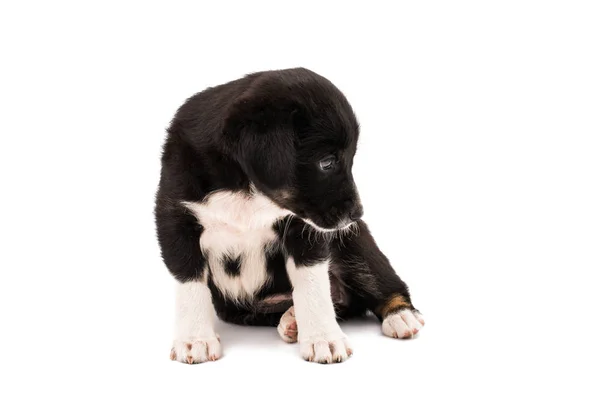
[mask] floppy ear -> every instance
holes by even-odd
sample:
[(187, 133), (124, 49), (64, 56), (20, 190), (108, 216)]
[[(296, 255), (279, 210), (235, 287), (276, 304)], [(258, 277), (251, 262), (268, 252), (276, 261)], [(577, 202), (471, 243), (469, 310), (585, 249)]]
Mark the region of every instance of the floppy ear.
[(295, 161), (295, 134), (293, 124), (293, 109), (290, 105), (268, 98), (247, 97), (239, 100), (233, 105), (225, 121), (224, 133), (231, 151), (249, 177), (257, 186), (269, 189), (276, 189), (282, 187), (292, 180)]

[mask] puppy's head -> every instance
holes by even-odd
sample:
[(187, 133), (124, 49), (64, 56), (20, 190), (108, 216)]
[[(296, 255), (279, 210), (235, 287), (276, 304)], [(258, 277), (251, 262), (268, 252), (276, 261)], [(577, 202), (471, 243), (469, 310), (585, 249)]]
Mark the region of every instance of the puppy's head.
[(241, 166), (257, 188), (282, 207), (289, 210), (319, 230), (335, 230), (343, 228), (362, 217), (362, 208), (352, 174), (352, 166), (357, 144), (359, 129), (355, 116), (348, 102), (341, 92), (326, 79), (306, 69), (292, 69), (254, 74), (252, 85), (234, 104), (225, 123), (225, 133), (230, 145)]

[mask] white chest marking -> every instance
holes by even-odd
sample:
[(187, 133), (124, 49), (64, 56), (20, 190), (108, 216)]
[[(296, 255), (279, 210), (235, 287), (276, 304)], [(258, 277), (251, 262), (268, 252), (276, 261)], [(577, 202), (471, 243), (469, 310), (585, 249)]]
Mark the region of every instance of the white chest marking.
[[(199, 244), (210, 265), (213, 283), (228, 297), (237, 301), (248, 300), (269, 280), (265, 264), (265, 248), (276, 244), (277, 237), (272, 228), (275, 221), (292, 213), (281, 208), (265, 196), (253, 190), (251, 195), (226, 191), (220, 191), (209, 195), (205, 201), (199, 203), (193, 202), (182, 202), (191, 211), (192, 211), (204, 229)], [(232, 276), (225, 272), (223, 261), (225, 256), (241, 260), (240, 275)]]

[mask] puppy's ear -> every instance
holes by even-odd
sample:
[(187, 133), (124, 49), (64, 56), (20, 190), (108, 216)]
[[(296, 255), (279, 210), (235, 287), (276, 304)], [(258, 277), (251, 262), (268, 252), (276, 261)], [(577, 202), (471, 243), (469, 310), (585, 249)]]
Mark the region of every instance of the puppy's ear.
[(257, 186), (269, 189), (281, 188), (290, 182), (293, 176), (296, 149), (295, 145), (294, 118), (294, 108), (289, 104), (266, 97), (243, 97), (233, 105), (226, 119), (224, 131), (228, 146), (246, 173)]

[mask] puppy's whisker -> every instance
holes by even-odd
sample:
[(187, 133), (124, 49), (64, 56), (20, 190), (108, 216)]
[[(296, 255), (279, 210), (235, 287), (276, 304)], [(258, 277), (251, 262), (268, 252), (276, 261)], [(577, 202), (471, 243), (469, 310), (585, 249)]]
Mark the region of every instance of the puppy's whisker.
[(352, 233), (356, 236), (358, 236), (360, 233), (360, 228), (359, 224), (355, 222), (355, 223), (352, 224), (351, 229), (351, 233)]
[(288, 216), (284, 227), (284, 229), (283, 236), (284, 242), (287, 237), (287, 232), (288, 234), (289, 227), (293, 218), (292, 216)]

